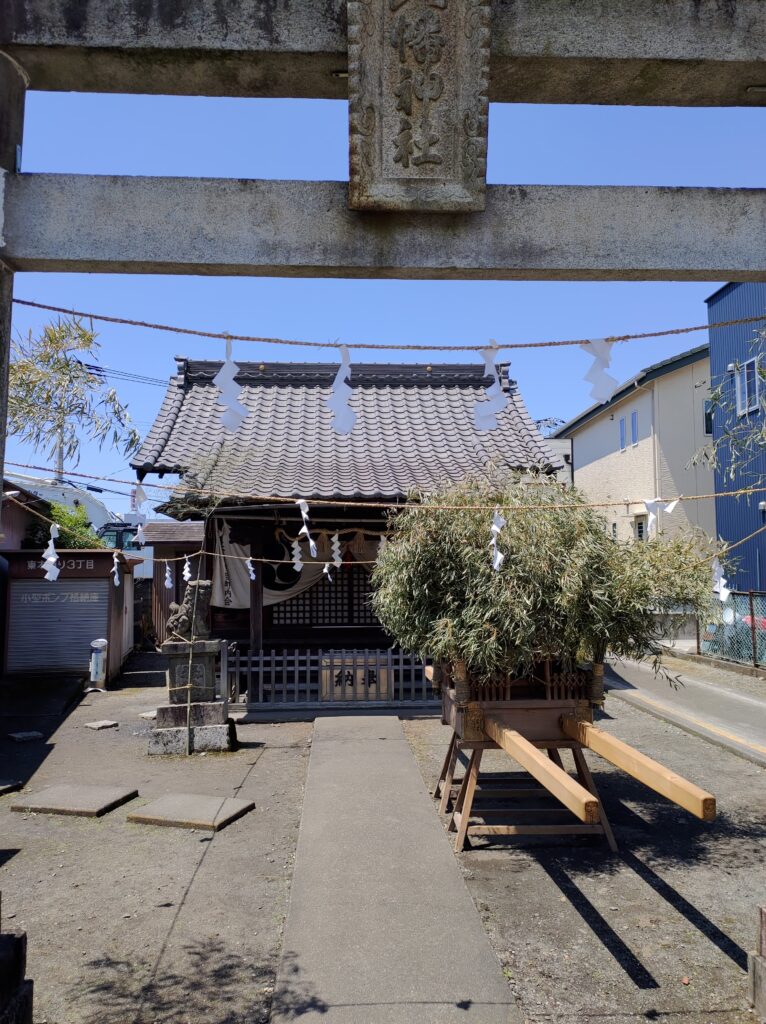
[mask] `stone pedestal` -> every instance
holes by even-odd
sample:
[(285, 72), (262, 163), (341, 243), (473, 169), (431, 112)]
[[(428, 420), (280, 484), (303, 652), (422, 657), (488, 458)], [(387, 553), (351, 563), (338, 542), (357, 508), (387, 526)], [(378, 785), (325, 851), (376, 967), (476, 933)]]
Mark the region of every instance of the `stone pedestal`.
[[(190, 734), (189, 753), (229, 752), (235, 750), (237, 746), (236, 728), (234, 722), (230, 720), (223, 724), (191, 726)], [(187, 730), (185, 726), (154, 729), (150, 735), (148, 751), (149, 755), (185, 755), (187, 751)]]
[(226, 752), (236, 749), (237, 741), (235, 725), (228, 717), (228, 701), (193, 703), (187, 708), (187, 704), (174, 704), (158, 707), (154, 728), (150, 736), (148, 753), (152, 755), (187, 754), (187, 713), (191, 724), (190, 752)]
[(168, 700), (170, 704), (186, 704), (189, 698), (187, 687), (191, 684), (191, 699), (193, 703), (215, 701), (215, 668), (222, 641), (204, 640), (191, 641), (167, 641), (161, 645), (162, 654), (168, 659), (168, 667), (166, 675), (168, 690)]
[(154, 727), (150, 735), (148, 754), (152, 755), (187, 754), (187, 719), (190, 725), (189, 752), (224, 752), (236, 749), (237, 742), (235, 725), (228, 717), (228, 701), (216, 699), (215, 672), (221, 642), (208, 640), (184, 641), (163, 642), (161, 649), (168, 661), (167, 678), (168, 704), (158, 707)]

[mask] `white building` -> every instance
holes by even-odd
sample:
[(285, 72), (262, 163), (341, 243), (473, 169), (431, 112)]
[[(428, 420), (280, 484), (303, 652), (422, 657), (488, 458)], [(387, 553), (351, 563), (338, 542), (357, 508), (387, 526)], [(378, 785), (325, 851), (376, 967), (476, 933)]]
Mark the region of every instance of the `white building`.
[(66, 482), (8, 472), (5, 478), (48, 502), (54, 502), (69, 507), (84, 507), (89, 521), (96, 531), (107, 523), (117, 521), (119, 517), (108, 509), (104, 503), (89, 489)]
[[(712, 423), (709, 400), (710, 368), (707, 344), (646, 368), (618, 389), (609, 403), (595, 405), (559, 429), (554, 437), (571, 439), (574, 484), (594, 502), (619, 502), (604, 511), (612, 536), (620, 541), (647, 538), (648, 513), (643, 499), (714, 494), (714, 473), (704, 462), (692, 463), (693, 457), (711, 441)], [(681, 502), (671, 514), (659, 512), (656, 529), (669, 535), (695, 527), (714, 537), (716, 532), (714, 499), (707, 499)]]

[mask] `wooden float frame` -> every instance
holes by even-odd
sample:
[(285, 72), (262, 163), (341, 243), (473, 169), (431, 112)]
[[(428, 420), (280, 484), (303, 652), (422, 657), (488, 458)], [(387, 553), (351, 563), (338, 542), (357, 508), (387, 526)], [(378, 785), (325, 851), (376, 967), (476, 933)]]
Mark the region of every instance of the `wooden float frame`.
[[(472, 836), (513, 835), (603, 835), (612, 851), (617, 853), (617, 845), (582, 749), (590, 749), (641, 782), (703, 820), (713, 821), (717, 811), (715, 797), (676, 773), (593, 725), (593, 706), (588, 700), (538, 700), (474, 701), (462, 706), (457, 702), (454, 689), (442, 689), (442, 720), (453, 732), (434, 793), (443, 814), (453, 805), (448, 830), (456, 833), (455, 850), (460, 853)], [(482, 822), (471, 824), (471, 817), (482, 817), (481, 808), (473, 808), (477, 796), (483, 793), (479, 771), (484, 750), (501, 748), (540, 784), (533, 790), (510, 786), (503, 796), (530, 796), (545, 790), (575, 816), (576, 824), (545, 823), (552, 810), (540, 808), (523, 809), (529, 823), (511, 822), (512, 809), (485, 811)], [(577, 778), (565, 771), (559, 750), (571, 749)], [(460, 781), (455, 779), (458, 758), (461, 751), (470, 751), (469, 763)]]

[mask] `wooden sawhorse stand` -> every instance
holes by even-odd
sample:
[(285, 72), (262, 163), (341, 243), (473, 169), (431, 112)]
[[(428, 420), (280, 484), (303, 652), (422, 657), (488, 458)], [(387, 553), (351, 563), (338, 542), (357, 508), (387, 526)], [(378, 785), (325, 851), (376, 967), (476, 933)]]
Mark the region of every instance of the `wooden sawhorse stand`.
[[(502, 749), (493, 740), (473, 741), (461, 740), (454, 730), (434, 793), (434, 798), (440, 800), (439, 813), (447, 813), (450, 807), (453, 788), (459, 786), (449, 824), (449, 831), (456, 833), (455, 844), (456, 853), (462, 851), (471, 835), (526, 835), (545, 836), (568, 835), (602, 835), (613, 852), (617, 852), (617, 844), (580, 745), (576, 740), (556, 740), (534, 741), (536, 747), (546, 751), (551, 761), (563, 770), (559, 749), (571, 749), (574, 758), (577, 777), (581, 785), (597, 799), (599, 810), (599, 821), (591, 824), (579, 822), (572, 824), (550, 822), (550, 816), (566, 812), (566, 808), (532, 808), (517, 812), (517, 817), (522, 814), (529, 819), (528, 823), (512, 823), (507, 820), (513, 813), (510, 805), (504, 809), (476, 811), (475, 815), (484, 819), (481, 823), (470, 824), (477, 790), (481, 791), (480, 769), (483, 752), (488, 749)], [(488, 787), (486, 792), (496, 798), (516, 799), (533, 797), (548, 793), (544, 786), (538, 784), (522, 787), (504, 784), (506, 777), (501, 777), (501, 785)], [(470, 759), (462, 779), (454, 779), (460, 751), (470, 751)]]

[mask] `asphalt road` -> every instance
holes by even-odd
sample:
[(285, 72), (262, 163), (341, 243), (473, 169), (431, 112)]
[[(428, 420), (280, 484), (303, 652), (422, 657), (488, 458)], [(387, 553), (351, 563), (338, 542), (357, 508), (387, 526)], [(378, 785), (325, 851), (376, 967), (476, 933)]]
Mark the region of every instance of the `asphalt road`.
[[(666, 674), (655, 674), (650, 666), (634, 662), (620, 662), (609, 667), (606, 681), (611, 696), (620, 698), (649, 713), (662, 717), (683, 729), (731, 751), (766, 768), (766, 680), (747, 679), (734, 673), (685, 663), (670, 659)], [(764, 696), (757, 696), (761, 688)]]

